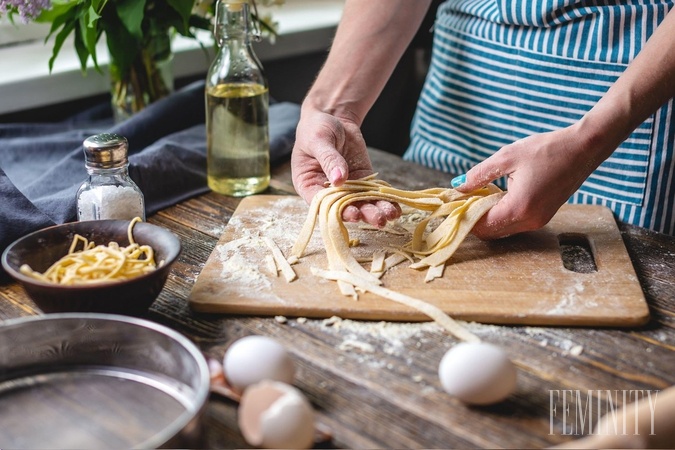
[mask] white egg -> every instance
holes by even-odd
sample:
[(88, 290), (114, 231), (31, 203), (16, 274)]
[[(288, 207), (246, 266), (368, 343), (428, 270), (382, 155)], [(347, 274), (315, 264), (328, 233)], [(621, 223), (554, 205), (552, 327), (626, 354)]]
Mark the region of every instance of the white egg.
[(233, 389), (241, 393), (249, 386), (266, 379), (279, 381), (292, 384), (294, 379), (295, 367), (292, 359), (284, 347), (274, 339), (263, 336), (248, 336), (235, 341), (227, 350), (223, 359), (223, 370), (227, 381)]
[(250, 386), (245, 390), (240, 402), (238, 413), (238, 421), (241, 432), (247, 442), (252, 446), (266, 448), (310, 448), (314, 442), (315, 429), (314, 422), (314, 412), (310, 403), (299, 390), (285, 383), (267, 380)]
[(467, 404), (484, 405), (495, 403), (503, 400), (516, 390), (516, 368), (503, 350), (495, 345), (484, 343), (460, 343), (446, 352), (439, 365), (439, 375), (440, 381), (445, 391)]

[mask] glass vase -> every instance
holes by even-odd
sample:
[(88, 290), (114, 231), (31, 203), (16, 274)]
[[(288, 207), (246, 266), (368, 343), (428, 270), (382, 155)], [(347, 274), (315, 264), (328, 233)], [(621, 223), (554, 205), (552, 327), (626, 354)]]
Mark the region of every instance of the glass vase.
[(170, 44), (171, 39), (168, 31), (165, 33), (152, 35), (146, 39), (128, 69), (123, 71), (113, 58), (110, 62), (111, 92), (111, 99), (113, 115), (116, 122), (124, 121), (150, 104), (174, 92), (172, 67), (173, 57)]

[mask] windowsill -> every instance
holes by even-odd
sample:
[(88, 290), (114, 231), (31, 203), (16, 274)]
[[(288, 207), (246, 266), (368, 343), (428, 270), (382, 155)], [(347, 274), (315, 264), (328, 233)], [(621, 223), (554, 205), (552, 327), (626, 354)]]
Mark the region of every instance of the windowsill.
[[(50, 74), (48, 70), (48, 61), (51, 56), (52, 43), (43, 44), (41, 40), (0, 49), (0, 65), (4, 66), (0, 72), (0, 114), (25, 110), (106, 93), (109, 89), (109, 78), (107, 72), (108, 54), (103, 38), (97, 48), (100, 66), (104, 73), (100, 74), (92, 66), (83, 75), (71, 40), (65, 42)], [(255, 44), (256, 53), (262, 62), (325, 51), (329, 48), (342, 12), (344, 0), (305, 0), (301, 1), (289, 1), (280, 8), (273, 10), (274, 20), (279, 23), (279, 35), (273, 45), (266, 40)], [(173, 73), (177, 79), (206, 73), (214, 52), (205, 52), (196, 41), (178, 36), (173, 43), (174, 58), (173, 63)], [(203, 33), (198, 36), (206, 48), (212, 48), (212, 39), (209, 33)]]

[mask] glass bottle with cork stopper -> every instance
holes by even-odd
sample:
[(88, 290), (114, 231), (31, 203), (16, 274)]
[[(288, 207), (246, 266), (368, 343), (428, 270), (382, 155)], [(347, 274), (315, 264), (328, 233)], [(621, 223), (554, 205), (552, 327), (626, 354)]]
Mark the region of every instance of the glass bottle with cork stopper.
[(254, 35), (248, 0), (218, 0), (216, 7), (215, 39), (220, 48), (209, 70), (206, 81), (207, 178), (209, 187), (214, 191), (222, 194), (239, 197), (261, 192), (268, 187), (270, 178), (269, 135), (268, 113), (269, 109), (269, 90), (262, 66), (251, 47), (251, 40)]
[(92, 220), (113, 219), (128, 220), (138, 217), (145, 221), (145, 211), (144, 196), (140, 189), (128, 175), (128, 140), (119, 134), (105, 133), (92, 136), (86, 139), (83, 144), (85, 157), (85, 164), (88, 174), (88, 178), (80, 187), (77, 193), (77, 216), (79, 221)]

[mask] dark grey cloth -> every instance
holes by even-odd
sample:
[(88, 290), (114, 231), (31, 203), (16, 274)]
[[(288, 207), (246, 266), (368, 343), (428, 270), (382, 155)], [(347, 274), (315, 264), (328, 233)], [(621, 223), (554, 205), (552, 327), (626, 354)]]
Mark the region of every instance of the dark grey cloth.
[[(112, 132), (126, 137), (129, 142), (129, 172), (144, 194), (148, 216), (166, 207), (209, 190), (206, 183), (206, 145), (204, 91), (204, 82), (196, 82), (153, 104), (124, 122), (113, 124), (108, 105), (103, 105), (57, 123), (28, 123), (0, 124), (0, 253), (16, 239), (40, 228), (76, 220), (76, 191), (87, 176), (82, 148), (82, 141), (93, 134)], [(271, 163), (275, 165), (287, 159), (291, 151), (299, 118), (299, 106), (292, 103), (271, 103), (270, 110), (270, 129)]]

